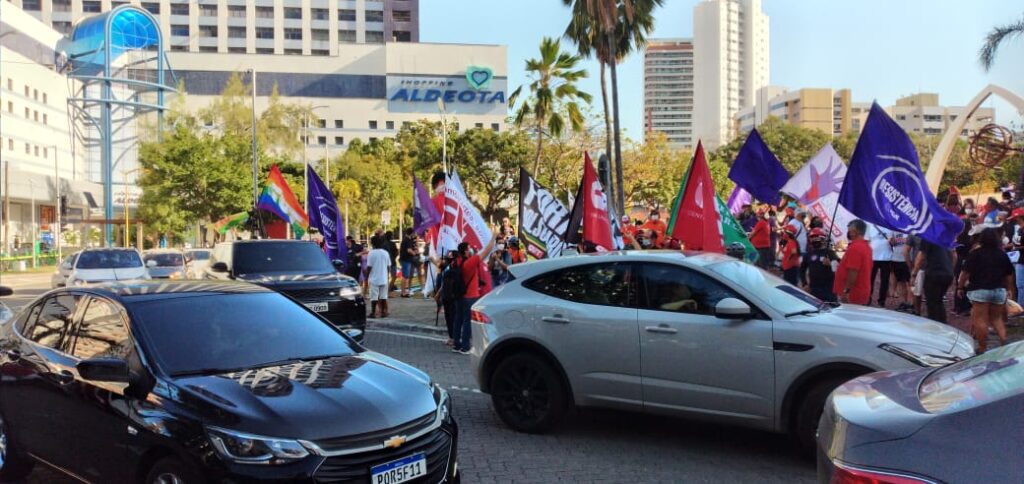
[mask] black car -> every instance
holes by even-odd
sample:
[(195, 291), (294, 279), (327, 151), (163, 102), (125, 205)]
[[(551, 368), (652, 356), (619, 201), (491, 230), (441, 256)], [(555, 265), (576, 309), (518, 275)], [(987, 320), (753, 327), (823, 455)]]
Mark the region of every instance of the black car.
[(300, 302), (341, 328), (366, 329), (366, 305), (357, 280), (339, 273), (316, 243), (309, 241), (281, 240), (249, 240), (220, 243), (216, 245), (205, 271), (205, 279), (218, 280), (239, 280), (253, 283), (276, 290)]
[(363, 482), (456, 482), (457, 429), (447, 393), (422, 372), (386, 356), (369, 351), (306, 308), (267, 288), (239, 282), (158, 282), (146, 281), (54, 290), (36, 300), (0, 329), (0, 472), (2, 482), (24, 478), (39, 461), (86, 482), (242, 482), (282, 480), (326, 483)]
[(1024, 475), (1024, 449), (1020, 429), (1024, 419), (1024, 342), (1017, 342), (941, 368), (869, 374), (847, 382), (832, 392), (818, 426), (818, 482), (913, 484), (971, 482), (998, 483), (1021, 482)]

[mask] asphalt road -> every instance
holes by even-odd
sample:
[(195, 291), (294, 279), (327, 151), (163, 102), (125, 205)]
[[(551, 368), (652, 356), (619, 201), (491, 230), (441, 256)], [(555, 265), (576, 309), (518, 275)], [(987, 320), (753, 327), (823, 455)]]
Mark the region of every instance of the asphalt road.
[[(569, 413), (557, 430), (547, 435), (527, 435), (508, 430), (492, 411), (489, 397), (479, 392), (470, 371), (468, 356), (450, 353), (439, 338), (421, 333), (372, 329), (367, 332), (365, 344), (370, 348), (414, 365), (426, 371), (453, 395), (454, 413), (460, 425), (459, 466), (466, 483), (524, 482), (814, 482), (814, 464), (798, 457), (786, 436), (731, 427), (617, 412), (589, 410)], [(49, 281), (49, 274), (26, 276), (3, 276), (2, 284), (15, 286), (16, 296), (4, 299), (9, 306), (19, 306), (45, 291)], [(29, 478), (30, 483), (72, 482), (47, 469), (39, 468)]]

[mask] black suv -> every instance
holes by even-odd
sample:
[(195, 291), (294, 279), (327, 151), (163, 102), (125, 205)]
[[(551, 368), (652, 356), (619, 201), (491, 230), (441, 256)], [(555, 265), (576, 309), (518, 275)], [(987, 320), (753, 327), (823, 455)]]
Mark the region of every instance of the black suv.
[(204, 273), (205, 279), (226, 280), (232, 279), (254, 283), (280, 292), (305, 305), (340, 328), (352, 328), (364, 330), (366, 323), (366, 305), (357, 280), (339, 273), (316, 243), (308, 241), (280, 240), (250, 240), (219, 243), (214, 249)]
[(135, 281), (54, 290), (38, 298), (7, 323), (0, 324), (0, 482), (19, 481), (41, 462), (85, 482), (193, 483), (198, 482), (388, 482), (432, 483), (457, 481), (457, 431), (448, 394), (418, 369), (364, 348), (305, 307), (267, 288), (239, 282), (181, 281)]

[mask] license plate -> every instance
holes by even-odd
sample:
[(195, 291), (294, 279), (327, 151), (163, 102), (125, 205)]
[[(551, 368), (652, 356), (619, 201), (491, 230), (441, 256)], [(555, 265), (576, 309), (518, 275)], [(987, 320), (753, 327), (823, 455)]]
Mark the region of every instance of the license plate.
[(328, 302), (319, 302), (317, 303), (305, 303), (306, 307), (316, 312), (328, 312)]
[(426, 474), (427, 467), (424, 453), (418, 453), (402, 459), (379, 465), (371, 468), (371, 484), (396, 484), (419, 478)]

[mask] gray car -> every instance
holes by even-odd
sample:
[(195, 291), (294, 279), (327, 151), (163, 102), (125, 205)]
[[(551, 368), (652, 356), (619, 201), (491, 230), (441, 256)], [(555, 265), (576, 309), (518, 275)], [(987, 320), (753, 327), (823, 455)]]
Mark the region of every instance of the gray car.
[(496, 412), (509, 427), (524, 432), (544, 432), (556, 424), (568, 406), (603, 407), (717, 421), (777, 432), (792, 432), (805, 450), (813, 450), (815, 430), (827, 395), (842, 383), (865, 373), (946, 365), (973, 355), (974, 340), (957, 329), (907, 314), (853, 305), (832, 307), (776, 277), (749, 264), (718, 254), (628, 251), (587, 256), (564, 257), (514, 265), (511, 270), (515, 280), (497, 288), (472, 306), (473, 365), (481, 390), (491, 395)]
[(180, 250), (166, 249), (152, 249), (144, 252), (143, 257), (150, 277), (154, 279), (182, 279), (186, 278), (186, 259), (184, 254)]

